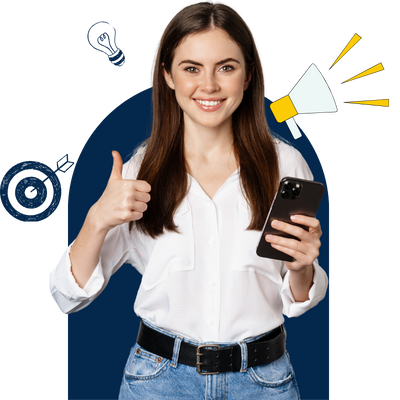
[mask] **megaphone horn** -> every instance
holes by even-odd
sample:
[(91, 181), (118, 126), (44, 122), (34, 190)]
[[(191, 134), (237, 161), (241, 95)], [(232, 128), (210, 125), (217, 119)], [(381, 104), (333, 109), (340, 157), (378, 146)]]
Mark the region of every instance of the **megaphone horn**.
[(298, 114), (314, 113), (335, 112), (337, 111), (336, 103), (330, 90), (324, 78), (314, 63), (312, 64), (293, 88), (289, 94), (271, 104), (270, 107), (278, 123), (286, 121), (292, 134), (295, 139), (299, 138), (301, 134), (293, 118)]

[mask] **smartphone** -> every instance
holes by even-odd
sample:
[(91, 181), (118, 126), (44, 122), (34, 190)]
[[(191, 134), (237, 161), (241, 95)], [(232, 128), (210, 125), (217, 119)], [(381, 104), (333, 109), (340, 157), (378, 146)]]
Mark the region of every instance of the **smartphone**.
[(268, 258), (285, 261), (294, 261), (294, 258), (272, 247), (265, 239), (265, 234), (272, 234), (294, 239), (299, 240), (298, 238), (272, 228), (271, 223), (274, 220), (278, 220), (302, 227), (304, 229), (308, 230), (308, 227), (292, 222), (289, 216), (298, 214), (312, 217), (316, 216), (318, 208), (322, 199), (325, 189), (324, 185), (318, 182), (290, 177), (285, 177), (281, 180), (279, 189), (276, 194), (264, 225), (259, 243), (256, 252), (258, 256)]

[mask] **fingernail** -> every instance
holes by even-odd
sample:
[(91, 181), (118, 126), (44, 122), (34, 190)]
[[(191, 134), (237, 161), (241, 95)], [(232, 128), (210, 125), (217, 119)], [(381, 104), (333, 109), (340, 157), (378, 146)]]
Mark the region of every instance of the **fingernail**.
[(267, 241), (272, 241), (273, 237), (272, 235), (268, 234), (267, 234), (265, 238)]
[(279, 221), (275, 220), (273, 222), (272, 220), (271, 226), (275, 228), (279, 228), (281, 225), (281, 223)]
[(298, 216), (297, 215), (293, 215), (289, 218), (292, 218), (290, 219), (294, 221), (298, 220)]

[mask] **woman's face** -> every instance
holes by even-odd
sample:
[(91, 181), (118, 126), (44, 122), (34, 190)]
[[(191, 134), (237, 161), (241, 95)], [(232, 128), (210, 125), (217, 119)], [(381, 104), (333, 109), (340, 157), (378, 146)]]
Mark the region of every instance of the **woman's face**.
[(233, 113), (241, 103), (244, 91), (249, 85), (251, 74), (246, 72), (244, 56), (238, 44), (231, 39), (226, 32), (220, 29), (213, 29), (206, 32), (189, 36), (176, 48), (170, 73), (164, 72), (165, 79), (170, 88), (175, 91), (177, 101), (184, 113), (185, 127), (192, 126), (201, 126), (211, 128), (219, 128), (228, 124), (231, 126)]

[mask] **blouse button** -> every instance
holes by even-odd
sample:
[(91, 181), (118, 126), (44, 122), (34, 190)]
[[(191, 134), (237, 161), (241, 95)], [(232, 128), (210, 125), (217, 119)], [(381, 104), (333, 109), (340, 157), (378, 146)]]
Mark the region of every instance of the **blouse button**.
[(212, 327), (214, 325), (214, 321), (212, 320), (209, 321), (209, 322)]
[(215, 286), (215, 281), (211, 280), (209, 283), (210, 286), (213, 287)]
[(212, 238), (210, 238), (209, 242), (211, 245), (215, 243), (215, 240)]

